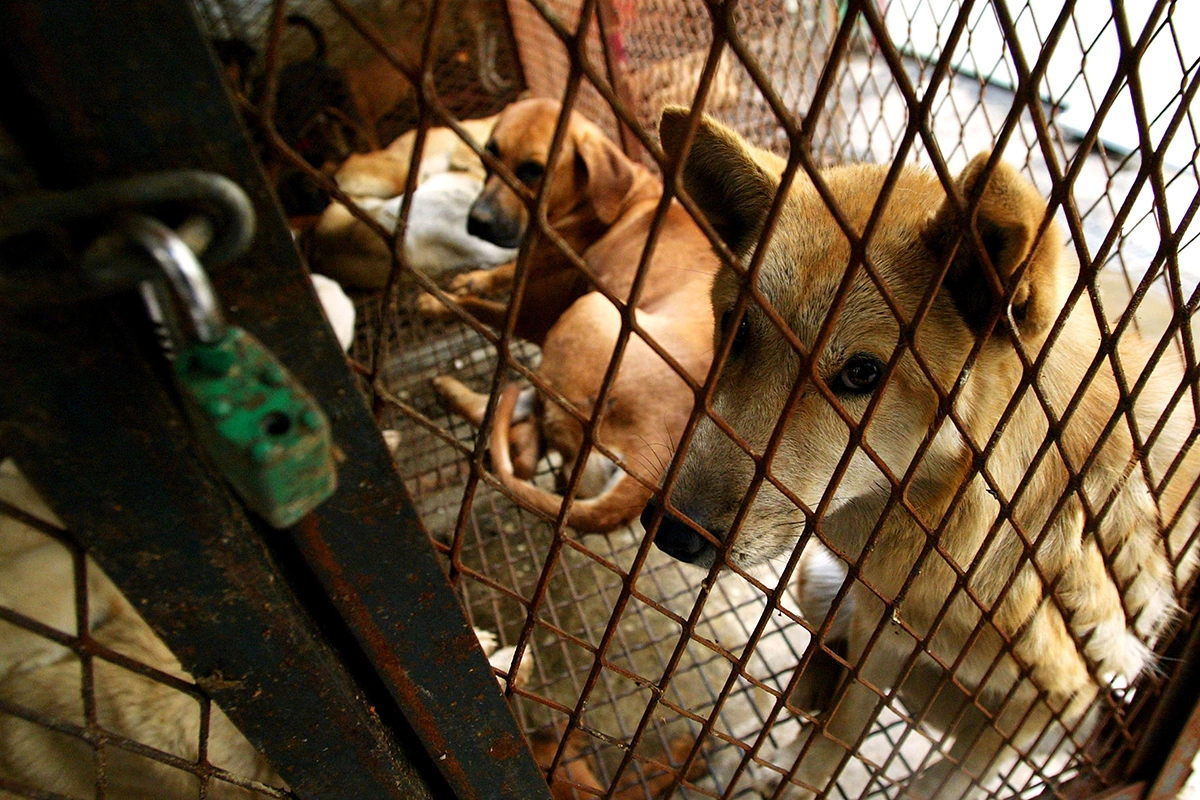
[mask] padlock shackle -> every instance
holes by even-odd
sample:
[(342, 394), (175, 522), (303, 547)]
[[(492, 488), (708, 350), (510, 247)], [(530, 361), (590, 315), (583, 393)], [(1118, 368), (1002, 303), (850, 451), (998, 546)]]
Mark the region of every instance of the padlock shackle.
[(148, 174), (63, 192), (39, 191), (0, 201), (0, 241), (24, 233), (125, 211), (136, 211), (164, 204), (193, 206), (213, 219), (214, 239), (201, 255), (202, 261), (210, 267), (229, 263), (246, 251), (255, 234), (255, 217), (251, 201), (236, 183), (219, 174), (197, 170), (176, 170)]
[(185, 313), (192, 333), (198, 341), (208, 344), (218, 342), (225, 336), (227, 329), (219, 304), (205, 271), (194, 253), (170, 227), (147, 215), (133, 214), (122, 220), (120, 228), (132, 243), (140, 247), (161, 269), (171, 291), (170, 296), (163, 298)]
[[(0, 242), (36, 231), (80, 231), (93, 235), (98, 224), (132, 213), (159, 214), (163, 211), (188, 215), (180, 230), (207, 269), (222, 266), (241, 256), (251, 243), (255, 228), (254, 209), (244, 191), (232, 181), (219, 174), (195, 170), (178, 170), (147, 174), (67, 191), (38, 191), (0, 200)], [(149, 277), (144, 259), (132, 260), (122, 256), (102, 234), (83, 251), (79, 271), (6, 269), (10, 265), (0, 263), (0, 305), (20, 307), (76, 301), (130, 290)]]

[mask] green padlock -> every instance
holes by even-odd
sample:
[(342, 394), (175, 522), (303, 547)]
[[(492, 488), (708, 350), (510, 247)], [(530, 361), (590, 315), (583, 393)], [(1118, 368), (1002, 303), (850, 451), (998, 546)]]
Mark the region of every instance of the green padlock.
[[(264, 346), (245, 330), (225, 324), (205, 272), (190, 248), (170, 228), (150, 217), (140, 215), (127, 219), (122, 232), (161, 266), (168, 281), (142, 286), (151, 313), (169, 328), (175, 355), (173, 369), (182, 402), (197, 440), (245, 503), (276, 528), (289, 527), (334, 493), (337, 484), (329, 421), (312, 397)], [(171, 310), (185, 310), (186, 325)]]

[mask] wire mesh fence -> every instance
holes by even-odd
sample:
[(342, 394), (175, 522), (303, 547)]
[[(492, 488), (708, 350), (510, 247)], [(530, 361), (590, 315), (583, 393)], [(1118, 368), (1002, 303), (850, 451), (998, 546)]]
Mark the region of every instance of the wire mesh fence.
[[(823, 623), (789, 597), (801, 547), (786, 566), (765, 576), (726, 563), (734, 575), (711, 583), (651, 550), (637, 523), (604, 537), (578, 536), (542, 503), (520, 512), (522, 492), (488, 474), (487, 439), (452, 412), (429, 381), (448, 375), (481, 394), (484, 431), (506, 381), (532, 381), (542, 388), (543, 437), (551, 448), (529, 479), (551, 491), (571, 488), (577, 453), (556, 454), (547, 409), (571, 387), (547, 379), (567, 351), (552, 346), (549, 366), (518, 336), (528, 328), (521, 317), (491, 316), (492, 328), (420, 318), (436, 307), (405, 288), (368, 301), (358, 349), (385, 423), (398, 431), (400, 466), (472, 617), (517, 650), (504, 672), (532, 660), (532, 675), (508, 690), (525, 730), (557, 733), (557, 758), (584, 757), (601, 787), (650, 786), (648, 758), (676, 770), (682, 791), (711, 796), (783, 795), (787, 781), (819, 791), (828, 780), (843, 797), (890, 794), (931, 784), (960, 795), (968, 790), (946, 768), (988, 737), (964, 726), (975, 703), (1003, 741), (1022, 736), (1015, 759), (996, 744), (984, 764), (965, 764), (967, 788), (1001, 796), (1056, 792), (1072, 775), (1118, 781), (1110, 766), (1138, 749), (1139, 729), (1168, 672), (1141, 671), (1132, 690), (1087, 663), (1105, 725), (1082, 724), (1079, 708), (1052, 707), (1065, 725), (1031, 733), (1001, 716), (1035, 714), (1013, 684), (996, 706), (984, 702), (988, 679), (1013, 668), (998, 656), (974, 675), (949, 657), (930, 697), (904, 698), (904, 682), (925, 667), (915, 656), (892, 685), (871, 686), (888, 714), (852, 741), (838, 742), (844, 767), (813, 776), (802, 765), (823, 758), (822, 739), (795, 732), (799, 719), (813, 719), (787, 702), (803, 673), (828, 650), (810, 646), (807, 633)], [(1066, 4), (1059, 9), (926, 3), (855, 5), (786, 3), (739, 6), (509, 3), (507, 9), (526, 86), (534, 96), (565, 99), (635, 160), (663, 173), (675, 164), (655, 159), (655, 127), (665, 105), (703, 100), (705, 108), (754, 144), (793, 160), (784, 179), (820, 182), (819, 166), (846, 162), (929, 163), (947, 183), (975, 153), (1001, 149), (1049, 198), (1081, 269), (1066, 304), (1104, 320), (1108, 337), (1136, 329), (1191, 364), (1187, 268), (1179, 259), (1196, 193), (1189, 106), (1197, 61), (1177, 35), (1184, 13), (1170, 3), (1130, 15), (1121, 5)], [(867, 274), (881, 307), (889, 306), (942, 404), (954, 404), (953, 385), (921, 356), (919, 314), (900, 305), (870, 256), (844, 259)], [(995, 596), (979, 598), (973, 570), (964, 565), (943, 589), (978, 608), (973, 641), (995, 628), (993, 606), (1013, 591), (1014, 577)], [(484, 170), (504, 174), (497, 160), (533, 189), (524, 202), (542, 205), (554, 229), (554, 199), (538, 193), (497, 132)], [(860, 433), (844, 450), (865, 452), (894, 496), (907, 494), (919, 470), (894, 470)], [(800, 507), (792, 515), (817, 531), (833, 500), (803, 502), (767, 461), (762, 479)], [(608, 352), (636, 363), (635, 342), (657, 332), (629, 311)], [(779, 311), (768, 315), (803, 364), (819, 337)], [(607, 445), (594, 409), (575, 404), (574, 422), (606, 459), (630, 469)], [(1138, 72), (1112, 54), (1133, 51), (1164, 78), (1151, 106), (1138, 87)], [(1178, 597), (1187, 597), (1189, 532), (1172, 539)], [(610, 373), (589, 389), (616, 404), (622, 392), (654, 392), (653, 384), (629, 389)], [(1023, 479), (1004, 486), (984, 468), (982, 483), (1002, 503), (1018, 503)], [(572, 146), (529, 127), (525, 135), (546, 137), (538, 162), (547, 169)], [(1052, 603), (1060, 580), (1027, 552), (1018, 562), (1029, 566)], [(658, 429), (663, 454), (648, 477), (673, 479), (667, 462), (678, 434)], [(932, 543), (911, 565), (917, 573), (953, 559)], [(936, 707), (954, 689), (967, 697), (946, 724)], [(852, 657), (832, 646), (833, 662), (869, 687)], [(922, 644), (927, 650), (954, 607), (953, 599), (934, 618)], [(962, 411), (940, 412), (967, 439), (977, 436)], [(999, 447), (986, 437), (967, 446), (986, 462)], [(895, 173), (877, 187), (881, 197), (909, 189)], [(1167, 409), (1190, 406), (1188, 383), (1180, 383)], [(747, 441), (725, 427), (755, 457), (779, 444)], [(1103, 527), (1104, 509), (1087, 509), (1089, 535)], [(629, 297), (601, 278), (599, 290), (619, 305)], [(846, 302), (844, 291), (825, 298), (826, 320)], [(568, 240), (595, 277), (587, 241)], [(570, 748), (575, 728), (588, 733), (586, 756)], [(764, 292), (749, 291), (746, 308), (772, 307)], [(1035, 463), (1056, 447), (1052, 432), (1031, 458)], [(702, 400), (710, 393), (699, 370), (690, 385)], [(672, 503), (687, 516), (699, 516), (695, 499)], [(717, 234), (743, 259), (721, 223), (709, 213)], [(651, 239), (672, 224), (661, 213), (651, 224)], [(681, 361), (680, 350), (663, 342), (656, 354)], [(844, 200), (827, 188), (820, 200), (835, 209)], [(817, 722), (834, 720), (845, 690)], [(735, 481), (730, 464), (706, 479)], [(528, 283), (526, 304), (540, 302), (538, 283)], [(822, 536), (851, 565), (859, 557)], [(737, 456), (719, 449), (705, 454), (717, 463)], [(792, 410), (806, 390), (794, 385), (790, 391)], [(848, 432), (863, 424), (840, 410)], [(717, 362), (733, 350), (718, 337)], [(878, 511), (873, 539), (887, 534)], [(894, 610), (901, 601), (872, 588)], [(1029, 531), (1026, 548), (1039, 546), (1038, 531)], [(898, 363), (903, 346), (879, 359)], [(1004, 540), (998, 523), (984, 537)], [(851, 596), (847, 581), (833, 607)], [(1120, 424), (1106, 421), (1101, 440)]]
[[(965, 3), (954, 0), (699, 2), (204, 2), (196, 4), (310, 264), (350, 288), (360, 315), (351, 355), (419, 513), (557, 797), (1067, 796), (1128, 781), (1193, 627), (1195, 358), (1191, 322), (1199, 274), (1191, 265), (1199, 141), (1191, 114), (1200, 56), (1185, 34), (1197, 13), (1180, 2)], [(608, 142), (594, 159), (586, 125), (557, 112), (489, 119), (525, 95), (550, 99), (594, 122)], [(663, 148), (657, 129), (665, 107), (696, 103), (765, 154), (742, 150), (733, 135), (680, 114)], [(104, 757), (110, 748), (86, 704), (69, 731)], [(202, 751), (174, 757), (202, 779), (214, 773)], [(96, 654), (68, 631), (55, 638), (89, 665)], [(619, 485), (628, 495), (603, 518), (593, 509)], [(622, 201), (606, 211), (601, 180), (616, 180)], [(178, 685), (210, 720), (213, 707), (176, 675)], [(4, 624), (34, 627), (4, 610)]]
[(0, 461), (0, 547), (3, 587), (0, 598), (0, 740), (6, 743), (0, 756), (0, 794), (6, 797), (134, 796), (247, 798), (292, 796), (263, 756), (249, 744), (87, 554), (73, 540), (8, 459)]

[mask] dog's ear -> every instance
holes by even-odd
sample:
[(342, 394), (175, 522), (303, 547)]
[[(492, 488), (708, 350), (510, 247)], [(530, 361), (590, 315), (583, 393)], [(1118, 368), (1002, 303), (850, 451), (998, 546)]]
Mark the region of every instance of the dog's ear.
[(627, 156), (609, 139), (597, 130), (583, 128), (575, 139), (576, 158), (585, 174), (589, 193), (598, 218), (605, 224), (611, 224), (617, 219), (624, 201), (632, 187), (635, 177), (634, 166)]
[(1053, 321), (1058, 307), (1058, 265), (1062, 243), (1056, 225), (1051, 221), (1039, 235), (1048, 206), (1034, 185), (1006, 163), (998, 162), (988, 176), (983, 174), (991, 153), (985, 152), (974, 157), (955, 181), (969, 204), (977, 195), (979, 199), (974, 224), (995, 274), (983, 263), (969, 233), (968, 222), (947, 198), (934, 214), (925, 232), (926, 244), (941, 259), (957, 244), (957, 249), (944, 283), (960, 315), (971, 329), (977, 332), (1002, 310), (1003, 289), (1009, 286), (1019, 268), (1026, 265), (1012, 292), (1009, 315), (1022, 334), (1035, 334), (1046, 329)]
[[(778, 186), (778, 177), (764, 170), (754, 153), (741, 136), (705, 114), (697, 130), (683, 170), (684, 187), (734, 254), (745, 257), (757, 239)], [(658, 129), (664, 150), (669, 158), (677, 158), (682, 146), (689, 110), (679, 106), (666, 106)]]

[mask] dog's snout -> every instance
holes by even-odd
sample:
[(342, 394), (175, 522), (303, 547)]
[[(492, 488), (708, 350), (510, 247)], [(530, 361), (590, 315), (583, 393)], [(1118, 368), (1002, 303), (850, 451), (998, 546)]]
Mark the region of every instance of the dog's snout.
[(470, 235), (484, 240), (500, 247), (513, 248), (520, 246), (522, 234), (520, 222), (504, 212), (491, 195), (485, 193), (475, 200), (469, 211), (467, 222), (467, 231)]
[(467, 223), (467, 230), (470, 235), (489, 241), (493, 235), (494, 209), (481, 199), (475, 201), (470, 208)]
[[(711, 546), (709, 542), (682, 519), (667, 511), (659, 524), (654, 543), (660, 550), (677, 559), (689, 563), (699, 562)], [(657, 500), (652, 499), (641, 514), (641, 521), (645, 527), (649, 527), (660, 506)]]

